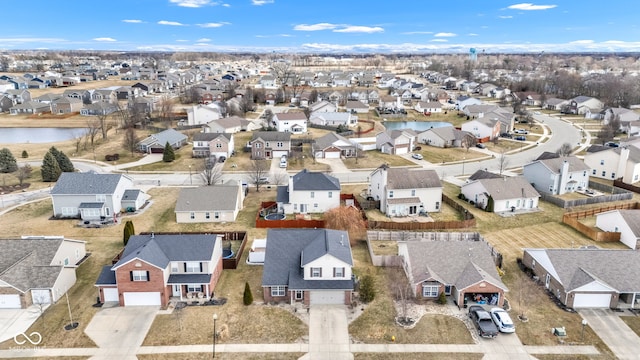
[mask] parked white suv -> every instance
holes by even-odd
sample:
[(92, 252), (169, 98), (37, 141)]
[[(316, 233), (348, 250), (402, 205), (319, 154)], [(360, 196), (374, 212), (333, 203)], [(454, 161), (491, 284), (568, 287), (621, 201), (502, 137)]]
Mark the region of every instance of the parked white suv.
[(286, 155), (284, 155), (281, 157), (280, 164), (280, 168), (286, 168), (287, 166), (287, 159)]

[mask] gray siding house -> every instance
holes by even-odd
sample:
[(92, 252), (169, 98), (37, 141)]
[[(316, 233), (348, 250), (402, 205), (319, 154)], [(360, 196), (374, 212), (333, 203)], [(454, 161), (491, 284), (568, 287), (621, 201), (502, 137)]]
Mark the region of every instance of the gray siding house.
[(560, 195), (587, 188), (589, 183), (589, 176), (590, 168), (580, 159), (574, 156), (562, 157), (537, 160), (523, 166), (523, 175), (534, 187), (537, 191), (556, 195)]

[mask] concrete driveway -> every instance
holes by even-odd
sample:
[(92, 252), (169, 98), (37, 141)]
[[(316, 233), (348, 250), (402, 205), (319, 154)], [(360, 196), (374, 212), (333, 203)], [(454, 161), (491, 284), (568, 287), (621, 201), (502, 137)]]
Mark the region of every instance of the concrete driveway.
[(588, 324), (593, 330), (606, 344), (613, 352), (617, 359), (638, 359), (640, 352), (640, 339), (620, 318), (618, 314), (609, 309), (587, 309), (578, 311), (582, 318), (587, 320)]
[(352, 360), (353, 356), (350, 352), (350, 340), (348, 330), (347, 310), (345, 305), (314, 305), (310, 307), (309, 330), (309, 353), (302, 357), (305, 359), (323, 359)]
[(0, 309), (0, 342), (3, 342), (14, 337), (16, 335), (26, 332), (31, 325), (37, 320), (41, 313), (37, 306), (32, 306), (27, 309)]
[(104, 308), (95, 315), (87, 326), (85, 332), (96, 344), (99, 348), (98, 354), (91, 359), (136, 359), (135, 355), (138, 349), (141, 345), (155, 317), (159, 310), (157, 306), (132, 306), (130, 307), (120, 307)]

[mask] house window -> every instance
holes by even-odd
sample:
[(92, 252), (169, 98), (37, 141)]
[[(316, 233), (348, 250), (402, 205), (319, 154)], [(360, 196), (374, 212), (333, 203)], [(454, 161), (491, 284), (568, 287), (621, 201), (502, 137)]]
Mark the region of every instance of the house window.
[(536, 263), (536, 261), (532, 259), (532, 269), (535, 269)]
[(283, 142), (277, 142), (276, 146), (279, 148), (282, 148), (283, 146)]
[(185, 262), (185, 272), (190, 273), (194, 273), (201, 272), (201, 263), (199, 262)]
[(583, 171), (583, 176), (586, 176), (587, 175), (587, 171), (585, 171), (587, 170)]
[(393, 198), (393, 191), (389, 191), (389, 196), (387, 197), (392, 198)]
[(214, 219), (219, 219), (220, 217), (220, 213), (218, 212), (214, 212)]
[(436, 202), (435, 205), (435, 209), (438, 210), (440, 209), (440, 202)]
[(207, 212), (205, 214), (205, 219), (210, 219), (210, 214), (211, 213)]
[(417, 190), (413, 189), (411, 191), (411, 196), (414, 197), (416, 196), (416, 191)]
[(171, 273), (177, 273), (179, 270), (179, 268), (177, 263), (173, 262), (172, 264), (171, 262)]
[(201, 292), (202, 290), (202, 286), (200, 285), (188, 285), (187, 287), (187, 291), (190, 292)]
[(596, 169), (593, 169), (592, 171), (592, 175), (596, 175)]
[(614, 171), (611, 175), (611, 178), (614, 179), (615, 179), (615, 175)]
[(322, 275), (322, 268), (318, 267), (312, 267), (311, 270), (311, 276), (312, 278), (317, 277), (321, 277)]
[(315, 196), (315, 192), (311, 191), (313, 192), (310, 192), (310, 198), (314, 198)]
[(344, 267), (335, 267), (333, 268), (334, 278), (343, 278), (345, 275)]
[(314, 208), (318, 209), (316, 208), (318, 208), (318, 203), (314, 203)]
[(304, 292), (299, 290), (296, 290), (295, 293), (295, 300), (302, 300), (304, 296)]
[(266, 142), (265, 147), (268, 148), (270, 147), (270, 143), (268, 142)]
[(105, 202), (106, 200), (106, 195), (102, 194), (97, 194), (96, 197), (96, 202)]
[(451, 290), (452, 286), (450, 285), (445, 285), (445, 295), (449, 295), (451, 294)]
[(271, 289), (271, 296), (275, 297), (284, 296), (285, 294), (285, 286), (272, 286)]
[(332, 192), (330, 192), (332, 191), (328, 192), (328, 198), (332, 198)]
[(422, 295), (424, 297), (431, 297), (433, 298), (438, 297), (439, 291), (439, 284), (423, 284), (423, 288)]
[(77, 209), (73, 207), (64, 207), (61, 209), (63, 217), (64, 216), (73, 216), (77, 215)]
[(606, 171), (602, 171), (602, 177), (605, 177), (606, 175)]
[(135, 270), (131, 272), (131, 280), (134, 281), (149, 281), (148, 271), (142, 270)]
[(604, 165), (604, 160), (600, 160), (600, 165)]
[(190, 214), (190, 219), (195, 219), (195, 214), (196, 213), (192, 212)]
[(261, 148), (261, 143), (256, 143), (255, 146), (257, 148)]
[(221, 149), (222, 148), (222, 144), (221, 143), (217, 143), (216, 146), (216, 148)]

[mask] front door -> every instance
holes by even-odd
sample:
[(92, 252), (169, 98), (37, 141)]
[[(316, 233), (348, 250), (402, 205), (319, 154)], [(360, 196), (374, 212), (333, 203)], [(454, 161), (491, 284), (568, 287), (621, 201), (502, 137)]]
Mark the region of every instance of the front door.
[(181, 296), (181, 285), (173, 285), (173, 291), (172, 296), (178, 297)]
[(300, 213), (304, 213), (303, 214), (307, 212), (307, 204), (300, 204)]

